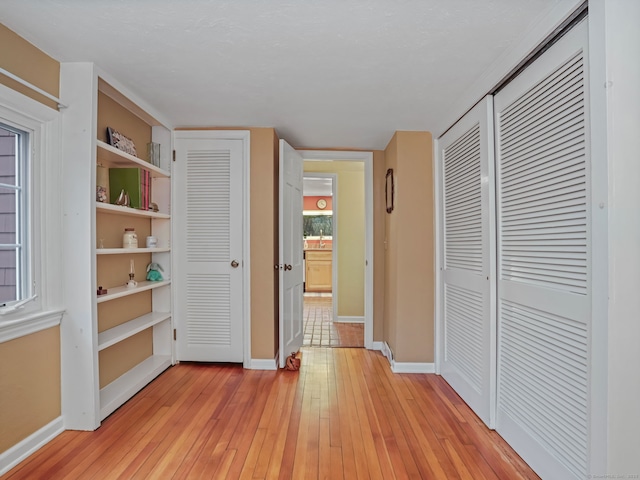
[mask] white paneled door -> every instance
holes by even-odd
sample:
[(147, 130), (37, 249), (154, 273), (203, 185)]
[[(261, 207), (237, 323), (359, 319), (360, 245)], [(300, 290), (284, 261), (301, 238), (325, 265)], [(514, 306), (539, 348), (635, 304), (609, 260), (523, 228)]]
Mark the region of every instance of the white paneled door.
[(443, 316), (441, 342), (442, 359), (441, 373), (466, 402), (488, 426), (493, 427), (493, 413), (495, 409), (495, 369), (496, 347), (495, 314), (495, 200), (494, 159), (492, 146), (493, 126), (493, 97), (487, 97), (469, 112), (440, 139), (438, 145), (441, 162), (441, 187), (440, 216), (442, 228), (441, 249), (442, 280), (440, 293)]
[(303, 160), (300, 154), (284, 141), (280, 139), (279, 190), (279, 307), (279, 362), (282, 369), (285, 365), (286, 357), (293, 352), (297, 352), (302, 345), (303, 339), (303, 232), (302, 224), (303, 196)]
[(495, 96), (498, 211), (498, 351), (497, 430), (542, 478), (586, 478), (588, 473), (588, 408), (591, 307), (590, 199), (587, 78), (587, 22), (582, 21)]
[(243, 140), (208, 138), (211, 132), (199, 132), (177, 132), (175, 141), (176, 161), (173, 165), (174, 189), (175, 193), (173, 214), (175, 230), (172, 249), (175, 253), (174, 283), (176, 295), (174, 308), (177, 333), (176, 346), (176, 358), (181, 361), (243, 362), (243, 204)]

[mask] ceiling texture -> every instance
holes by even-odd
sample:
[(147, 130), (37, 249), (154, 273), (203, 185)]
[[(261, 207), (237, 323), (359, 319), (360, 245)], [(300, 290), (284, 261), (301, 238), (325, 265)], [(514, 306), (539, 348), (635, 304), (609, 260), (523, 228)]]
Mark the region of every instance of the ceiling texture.
[[(0, 22), (61, 62), (93, 62), (160, 112), (175, 126), (239, 126), (274, 127), (280, 136), (297, 148), (337, 148), (384, 149), (395, 130), (426, 130), (438, 135), (461, 115), (459, 101), (477, 87), (477, 81), (515, 44), (557, 5), (570, 0), (150, 0), (1, 0)], [(487, 90), (476, 92), (476, 102)]]

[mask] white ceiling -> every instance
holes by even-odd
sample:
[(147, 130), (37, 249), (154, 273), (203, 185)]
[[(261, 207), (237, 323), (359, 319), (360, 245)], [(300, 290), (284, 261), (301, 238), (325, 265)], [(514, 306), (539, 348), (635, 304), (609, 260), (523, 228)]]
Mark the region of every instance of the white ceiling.
[[(491, 66), (559, 4), (574, 0), (121, 0), (1, 0), (0, 22), (60, 61), (92, 61), (161, 112), (175, 126), (274, 126), (280, 136), (296, 147), (384, 149), (395, 130), (428, 130), (438, 135), (460, 112), (459, 98), (468, 95)], [(477, 93), (476, 100), (487, 91)]]

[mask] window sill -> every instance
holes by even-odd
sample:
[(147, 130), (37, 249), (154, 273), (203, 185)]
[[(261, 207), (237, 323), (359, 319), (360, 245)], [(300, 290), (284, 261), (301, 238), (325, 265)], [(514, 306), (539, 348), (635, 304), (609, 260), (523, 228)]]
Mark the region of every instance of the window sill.
[(62, 316), (64, 312), (63, 308), (58, 310), (52, 310), (29, 313), (27, 312), (18, 318), (7, 320), (0, 319), (0, 343), (6, 342), (50, 328), (60, 325)]

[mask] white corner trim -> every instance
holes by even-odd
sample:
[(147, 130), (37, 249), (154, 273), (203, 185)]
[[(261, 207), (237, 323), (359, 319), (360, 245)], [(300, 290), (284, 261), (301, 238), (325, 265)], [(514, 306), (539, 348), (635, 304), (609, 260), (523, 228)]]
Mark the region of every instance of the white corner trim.
[(64, 423), (61, 415), (60, 416), (26, 438), (4, 452), (0, 456), (0, 475), (3, 475), (18, 464), (50, 441), (64, 431)]
[(386, 342), (377, 341), (373, 341), (372, 344), (371, 350), (380, 351), (382, 351), (384, 347), (384, 343)]
[(0, 343), (6, 342), (18, 338), (25, 336), (60, 325), (64, 310), (54, 310), (34, 313), (21, 318), (4, 321), (0, 320)]
[(274, 371), (278, 369), (277, 365), (278, 357), (277, 355), (275, 359), (251, 359), (250, 366), (249, 368), (253, 370), (270, 370)]
[(399, 362), (395, 361), (392, 365), (392, 373), (435, 373), (435, 363), (417, 362)]
[(339, 316), (335, 317), (334, 322), (339, 323), (364, 323), (365, 321), (365, 317), (363, 316)]

